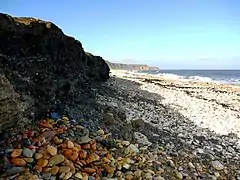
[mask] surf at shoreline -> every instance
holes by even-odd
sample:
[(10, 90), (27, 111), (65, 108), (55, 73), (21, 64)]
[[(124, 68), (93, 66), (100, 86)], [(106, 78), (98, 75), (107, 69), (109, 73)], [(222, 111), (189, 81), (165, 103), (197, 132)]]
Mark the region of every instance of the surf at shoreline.
[(158, 71), (137, 71), (137, 73), (151, 75), (151, 76), (162, 77), (168, 79), (186, 81), (187, 81), (210, 82), (220, 84), (226, 84), (240, 86), (240, 70), (160, 70)]

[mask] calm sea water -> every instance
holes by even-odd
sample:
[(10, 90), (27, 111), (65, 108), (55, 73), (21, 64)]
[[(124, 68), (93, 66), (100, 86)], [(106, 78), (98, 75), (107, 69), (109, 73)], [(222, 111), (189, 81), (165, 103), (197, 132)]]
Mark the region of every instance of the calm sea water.
[(168, 78), (175, 79), (184, 79), (195, 80), (199, 81), (212, 82), (213, 81), (222, 83), (231, 84), (240, 85), (240, 70), (162, 70), (158, 71), (152, 71), (146, 72), (144, 73), (154, 74), (158, 76), (164, 76)]

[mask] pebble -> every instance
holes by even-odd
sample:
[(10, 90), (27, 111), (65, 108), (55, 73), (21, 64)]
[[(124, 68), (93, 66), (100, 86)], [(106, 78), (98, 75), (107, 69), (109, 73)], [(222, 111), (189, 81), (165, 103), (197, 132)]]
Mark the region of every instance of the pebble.
[(194, 169), (195, 167), (192, 162), (189, 162), (188, 165), (190, 168)]
[(22, 146), (27, 146), (31, 145), (31, 143), (30, 139), (26, 138), (25, 138), (22, 143), (24, 145)]
[(27, 133), (28, 137), (33, 137), (35, 133), (34, 131), (30, 131)]
[(53, 166), (59, 164), (63, 162), (65, 158), (63, 155), (58, 154), (50, 158), (48, 165), (49, 166)]
[(175, 176), (179, 179), (183, 179), (183, 176), (178, 170), (174, 170), (174, 172)]
[(79, 179), (82, 179), (83, 178), (82, 174), (78, 172), (78, 174), (77, 172), (74, 176)]
[(67, 142), (67, 146), (70, 150), (71, 149), (74, 147), (74, 143), (70, 141)]
[(104, 130), (100, 129), (96, 132), (96, 134), (102, 136), (100, 135), (104, 135), (105, 131), (104, 133)]
[(88, 175), (84, 175), (86, 176), (83, 176), (82, 180), (89, 180), (89, 176)]
[(5, 172), (11, 176), (22, 172), (24, 171), (24, 167), (13, 167), (9, 169)]
[(125, 154), (127, 155), (131, 154), (135, 154), (139, 153), (139, 150), (135, 145), (131, 144), (125, 149)]
[(11, 157), (15, 158), (20, 156), (21, 155), (23, 150), (21, 149), (14, 149), (11, 154)]
[(71, 167), (65, 166), (60, 166), (59, 169), (59, 171), (57, 172), (62, 173), (69, 173), (71, 169), (69, 168)]
[(198, 148), (197, 150), (199, 154), (203, 154), (204, 153), (203, 149)]
[(59, 179), (63, 179), (65, 177), (66, 173), (61, 173), (59, 177)]
[(173, 161), (172, 160), (168, 160), (167, 162), (167, 166), (168, 165), (172, 167), (176, 166), (175, 165)]
[(57, 148), (53, 146), (47, 146), (47, 152), (52, 156), (58, 155), (57, 154)]
[(55, 112), (51, 113), (51, 118), (55, 120), (61, 119), (61, 115), (59, 113)]
[(123, 141), (121, 142), (123, 146), (129, 146), (130, 144), (130, 142), (128, 141)]
[(23, 151), (23, 156), (31, 158), (32, 156), (33, 158), (34, 151), (28, 148), (24, 148)]
[(152, 180), (153, 176), (152, 177), (151, 173), (146, 173), (145, 176), (146, 180)]
[(41, 175), (44, 180), (49, 180), (51, 176), (51, 174), (49, 173), (44, 173)]
[(214, 176), (217, 178), (221, 176), (219, 172), (214, 172)]
[(37, 165), (41, 167), (46, 167), (48, 164), (48, 160), (46, 159), (40, 159), (37, 161)]
[(126, 180), (131, 180), (135, 177), (131, 174), (127, 174), (125, 177)]
[(151, 146), (152, 144), (147, 137), (148, 136), (146, 136), (143, 134), (139, 132), (135, 132), (134, 135), (135, 139), (138, 144), (141, 144), (147, 146)]
[(229, 152), (234, 153), (235, 150), (230, 146), (228, 146), (228, 150)]
[(130, 169), (131, 165), (126, 163), (125, 163), (121, 166), (124, 167), (126, 169)]
[(56, 176), (52, 176), (51, 175), (50, 180), (57, 180), (57, 177)]
[(219, 170), (219, 171), (224, 169), (224, 166), (218, 161), (212, 161), (211, 164), (212, 165), (214, 169)]
[(27, 164), (25, 160), (21, 158), (12, 158), (11, 161), (12, 164), (18, 166), (26, 166), (26, 164)]
[(43, 158), (43, 154), (41, 153), (35, 153), (35, 159), (37, 160)]
[(82, 136), (77, 138), (77, 142), (80, 144), (85, 144), (90, 142), (91, 140), (89, 137), (88, 133), (87, 135)]
[(43, 133), (44, 138), (50, 140), (57, 134), (53, 131), (49, 130), (45, 131)]
[(93, 168), (84, 168), (84, 172), (88, 173), (89, 174), (95, 173), (97, 171)]
[(56, 175), (59, 171), (59, 167), (57, 166), (53, 166), (50, 171), (50, 172), (52, 175)]
[(64, 177), (63, 180), (67, 180), (72, 177), (72, 172), (68, 172)]
[(179, 171), (183, 171), (183, 167), (179, 167), (178, 169)]
[(138, 170), (134, 172), (134, 176), (137, 178), (140, 178), (142, 175), (142, 171), (140, 170)]
[(70, 136), (74, 137), (75, 136), (74, 131), (70, 129), (68, 132), (69, 132)]

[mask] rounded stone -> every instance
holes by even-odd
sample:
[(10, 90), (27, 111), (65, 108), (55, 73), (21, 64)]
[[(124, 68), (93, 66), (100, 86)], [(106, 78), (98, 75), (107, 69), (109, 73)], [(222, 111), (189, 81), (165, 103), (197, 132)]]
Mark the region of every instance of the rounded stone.
[(64, 177), (63, 180), (67, 180), (72, 177), (72, 172), (68, 172)]
[(48, 160), (46, 159), (40, 159), (37, 161), (37, 165), (41, 167), (46, 167), (48, 163)]
[(20, 156), (21, 155), (23, 150), (21, 149), (14, 149), (11, 154), (11, 157), (15, 158)]
[(67, 143), (67, 147), (70, 149), (72, 149), (74, 147), (74, 143), (72, 141), (68, 141)]
[(53, 166), (50, 171), (50, 172), (52, 175), (56, 175), (59, 171), (59, 167), (57, 166)]
[(224, 166), (218, 161), (212, 161), (211, 164), (214, 169), (219, 170), (219, 171), (224, 169)]
[(137, 178), (140, 178), (142, 175), (142, 171), (140, 170), (138, 170), (134, 172), (134, 176)]
[(74, 175), (74, 176), (79, 179), (82, 179), (83, 177), (81, 173), (79, 172)]
[(47, 146), (47, 151), (50, 155), (55, 156), (57, 153), (57, 148), (53, 146)]
[(35, 159), (37, 160), (43, 158), (43, 154), (41, 153), (35, 153)]
[(33, 151), (28, 148), (24, 148), (23, 151), (23, 156), (31, 158), (32, 156), (33, 158), (34, 151)]
[(134, 178), (132, 174), (127, 174), (125, 177), (126, 180), (132, 180)]
[(53, 166), (59, 164), (63, 162), (65, 158), (63, 155), (57, 154), (59, 155), (56, 155), (50, 158), (48, 165), (49, 166)]
[(65, 166), (60, 166), (59, 169), (59, 173), (69, 173), (71, 169), (69, 168), (71, 167)]
[(139, 150), (135, 145), (131, 144), (125, 149), (125, 153), (126, 155), (131, 154), (135, 154), (139, 153)]

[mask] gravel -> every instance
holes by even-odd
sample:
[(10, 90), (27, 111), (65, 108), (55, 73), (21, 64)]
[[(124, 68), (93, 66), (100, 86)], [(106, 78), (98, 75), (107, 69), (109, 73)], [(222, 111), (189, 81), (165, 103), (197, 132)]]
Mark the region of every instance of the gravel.
[[(234, 176), (240, 178), (240, 108), (240, 103), (239, 89), (235, 88), (216, 85), (206, 83), (184, 82), (159, 79), (152, 81), (149, 77), (143, 76), (139, 77), (136, 75), (116, 72), (112, 73), (116, 76), (111, 78), (104, 86), (106, 90), (105, 94), (98, 94), (98, 103), (122, 109), (126, 112), (126, 119), (131, 122), (140, 119), (144, 121), (145, 126), (138, 129), (133, 129), (137, 132), (141, 132), (154, 146), (164, 147), (168, 152), (181, 157), (181, 154), (185, 154), (194, 160), (193, 162), (190, 161), (189, 167), (193, 168), (193, 166), (197, 169), (198, 163), (203, 164), (213, 170), (223, 169), (227, 171), (232, 170), (238, 175)], [(177, 176), (182, 176), (177, 172), (175, 172)], [(217, 179), (218, 174), (213, 174)], [(106, 96), (107, 91), (111, 92)]]

